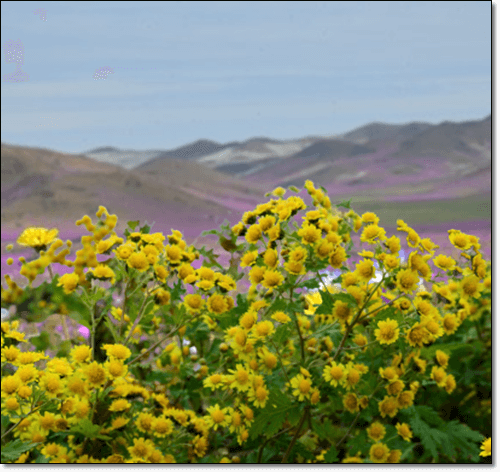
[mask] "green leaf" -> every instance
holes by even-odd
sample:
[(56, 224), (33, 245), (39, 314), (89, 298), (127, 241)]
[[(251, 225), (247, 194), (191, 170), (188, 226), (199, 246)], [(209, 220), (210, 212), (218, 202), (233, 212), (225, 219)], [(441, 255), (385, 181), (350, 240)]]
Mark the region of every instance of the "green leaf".
[(23, 453), (32, 449), (38, 445), (38, 443), (29, 442), (25, 442), (17, 438), (16, 440), (9, 442), (1, 447), (1, 463), (15, 462)]
[(140, 220), (135, 220), (137, 221), (130, 221), (126, 224), (133, 230), (135, 230), (135, 228), (140, 222)]
[[(198, 252), (209, 260), (210, 264), (208, 267), (215, 266), (219, 268), (219, 269), (223, 271), (224, 269), (216, 260), (219, 256), (218, 254), (214, 254), (214, 249), (206, 250), (204, 246), (200, 249), (198, 249)], [(204, 261), (203, 266), (208, 266), (204, 263), (207, 261)]]
[(273, 339), (276, 344), (279, 345), (285, 342), (285, 340), (289, 338), (291, 333), (292, 329), (289, 325), (290, 323), (286, 324), (278, 327), (274, 335)]
[(269, 396), (269, 400), (266, 406), (255, 419), (249, 432), (252, 440), (263, 434), (268, 438), (277, 433), (287, 417), (287, 413), (296, 408), (290, 401), (282, 392), (271, 390)]
[(302, 287), (312, 290), (320, 287), (320, 282), (315, 278), (313, 278), (299, 284), (298, 285), (299, 288), (303, 288)]
[(484, 438), (481, 434), (472, 430), (467, 426), (458, 422), (457, 420), (453, 420), (447, 423), (439, 417), (433, 409), (427, 406), (413, 406), (409, 412), (409, 422), (415, 435), (419, 437), (424, 447), (432, 456), (436, 461), (439, 457), (439, 453), (445, 454), (452, 460), (458, 456), (470, 455), (474, 457), (479, 454), (479, 447), (477, 443)]
[(83, 435), (91, 439), (97, 438), (100, 439), (107, 440), (111, 439), (111, 437), (104, 435), (99, 434), (102, 427), (98, 425), (94, 425), (88, 418), (81, 420), (70, 429), (69, 432), (78, 433)]
[(352, 197), (351, 199), (347, 201), (343, 201), (335, 206), (340, 207), (345, 207), (343, 208), (351, 209), (350, 203), (351, 205)]
[(428, 360), (432, 360), (435, 356), (436, 351), (440, 350), (448, 354), (452, 353), (455, 355), (459, 354), (459, 352), (452, 352), (455, 351), (464, 351), (461, 355), (465, 355), (466, 353), (465, 351), (474, 352), (474, 348), (471, 344), (463, 343), (449, 343), (445, 344), (434, 344), (430, 346), (421, 349), (421, 357)]
[(324, 456), (324, 462), (327, 463), (337, 463), (338, 461), (338, 451), (335, 445), (332, 445), (330, 448)]

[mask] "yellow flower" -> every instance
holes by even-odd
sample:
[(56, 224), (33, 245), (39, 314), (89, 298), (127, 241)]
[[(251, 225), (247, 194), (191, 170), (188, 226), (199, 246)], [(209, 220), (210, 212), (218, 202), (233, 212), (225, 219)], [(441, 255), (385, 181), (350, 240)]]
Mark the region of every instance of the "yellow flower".
[(375, 441), (379, 441), (383, 439), (386, 433), (386, 428), (379, 422), (373, 422), (367, 429), (368, 436), (373, 440)]
[(263, 275), (262, 285), (267, 288), (271, 291), (282, 283), (284, 279), (283, 275), (279, 272), (275, 270), (266, 270)]
[(396, 285), (397, 289), (407, 294), (408, 294), (416, 290), (419, 282), (419, 277), (416, 271), (409, 269), (406, 269), (399, 271), (396, 277)]
[(103, 385), (107, 379), (106, 371), (101, 365), (94, 361), (93, 363), (85, 367), (84, 373), (90, 385), (94, 387), (99, 387)]
[(401, 458), (402, 452), (401, 450), (391, 450), (387, 459), (386, 458), (386, 463), (399, 463)]
[(245, 235), (245, 238), (247, 242), (251, 244), (255, 243), (259, 241), (262, 235), (262, 230), (259, 224), (252, 224), (254, 225), (249, 226)]
[(199, 294), (189, 294), (185, 296), (184, 300), (184, 304), (188, 310), (189, 311), (193, 313), (195, 313), (199, 311), (203, 307), (205, 302)]
[(245, 267), (249, 267), (254, 265), (258, 257), (258, 250), (253, 250), (255, 251), (250, 251), (245, 253), (241, 258), (240, 267), (245, 268)]
[(268, 370), (270, 374), (271, 372), (276, 366), (278, 362), (278, 361), (277, 357), (266, 348), (264, 347), (259, 351), (258, 355), (267, 370)]
[(58, 443), (48, 443), (42, 448), (41, 453), (45, 456), (49, 458), (55, 458), (61, 454), (66, 453), (68, 452), (66, 448), (57, 444)]
[(342, 463), (364, 463), (362, 459), (360, 457), (356, 456), (351, 456), (347, 455), (342, 461)]
[(107, 361), (104, 365), (106, 371), (110, 378), (116, 379), (117, 378), (126, 376), (128, 372), (128, 366), (124, 364), (121, 360), (114, 359)]
[(446, 374), (445, 370), (441, 367), (433, 366), (432, 368), (431, 375), (431, 379), (435, 381), (439, 387), (444, 387), (446, 378)]
[(481, 445), (481, 451), (479, 454), (479, 455), (484, 457), (489, 456), (491, 456), (491, 437), (487, 438), (486, 438)]
[(404, 382), (399, 379), (395, 379), (397, 380), (392, 380), (386, 387), (387, 392), (391, 395), (392, 395), (396, 396), (400, 394), (404, 388), (405, 385)]
[(131, 456), (133, 463), (138, 463), (138, 461), (146, 461), (149, 456), (153, 453), (154, 449), (154, 444), (151, 440), (140, 437), (141, 438), (133, 438), (134, 445), (127, 448)]
[(48, 372), (56, 373), (62, 376), (66, 376), (72, 374), (73, 370), (70, 364), (67, 359), (63, 358), (54, 358), (47, 362), (46, 369), (47, 373)]
[(447, 271), (451, 271), (455, 269), (456, 265), (456, 261), (452, 258), (441, 254), (436, 257), (432, 260), (437, 268)]
[(455, 247), (464, 251), (468, 250), (472, 245), (469, 236), (465, 234), (460, 231), (452, 229), (448, 231), (449, 235), (449, 240)]
[(386, 344), (392, 344), (397, 341), (399, 334), (399, 330), (397, 321), (388, 318), (384, 321), (380, 321), (377, 323), (378, 329), (376, 329), (374, 333), (377, 340), (381, 345)]
[(449, 355), (440, 350), (437, 350), (435, 354), (436, 359), (439, 365), (445, 368), (447, 367), (449, 358)]
[(34, 367), (35, 366), (31, 364), (19, 367), (15, 374), (23, 383), (27, 384), (33, 381), (37, 381), (38, 370)]
[(128, 419), (122, 416), (119, 416), (113, 420), (110, 428), (114, 430), (116, 430), (122, 428), (131, 421)]
[(154, 419), (151, 425), (151, 429), (154, 435), (160, 437), (164, 437), (174, 432), (174, 424), (171, 419), (165, 418), (163, 415), (155, 419)]
[(460, 284), (460, 292), (462, 296), (465, 300), (469, 300), (471, 298), (475, 298), (475, 299), (479, 298), (483, 289), (483, 284), (479, 283), (479, 279), (476, 275), (472, 274), (470, 276), (464, 277)]
[(232, 375), (228, 375), (227, 378), (230, 382), (230, 388), (235, 388), (241, 392), (247, 391), (251, 387), (252, 375), (243, 365), (239, 364), (236, 366), (236, 370), (230, 368), (229, 371)]
[(385, 229), (381, 228), (375, 224), (371, 224), (366, 226), (360, 238), (360, 241), (369, 243), (370, 244), (376, 244), (376, 239), (385, 239)]
[(412, 406), (415, 394), (413, 390), (408, 390), (400, 393), (397, 398), (397, 402), (398, 408), (403, 409)]
[(115, 274), (113, 270), (107, 266), (103, 264), (99, 264), (96, 268), (92, 268), (88, 271), (91, 272), (95, 278), (101, 280), (106, 281), (110, 281), (112, 285), (113, 284), (115, 283)]
[(375, 463), (385, 463), (389, 456), (390, 451), (386, 444), (381, 443), (377, 443), (373, 445), (372, 446), (369, 452), (371, 461)]
[(269, 248), (264, 252), (263, 256), (263, 260), (266, 266), (271, 269), (275, 269), (278, 266), (279, 262), (279, 257), (276, 249), (273, 249)]
[(91, 360), (91, 356), (92, 350), (89, 346), (83, 345), (79, 346), (77, 346), (72, 349), (70, 353), (70, 355), (73, 360), (73, 362), (82, 363), (87, 362)]
[(452, 374), (448, 374), (445, 380), (445, 389), (448, 394), (450, 394), (456, 387), (456, 382), (454, 377)]
[(261, 283), (264, 278), (264, 273), (265, 275), (266, 271), (265, 267), (257, 266), (255, 266), (250, 270), (249, 275), (250, 282), (254, 285)]
[(252, 329), (252, 334), (256, 337), (261, 337), (259, 338), (265, 337), (271, 335), (274, 331), (274, 326), (272, 322), (268, 320), (264, 320), (266, 321), (261, 321), (254, 325)]
[(304, 275), (306, 272), (305, 267), (302, 262), (290, 261), (286, 261), (283, 266), (285, 270), (289, 273), (293, 275)]
[(215, 293), (215, 294), (211, 295), (207, 302), (207, 307), (210, 312), (216, 314), (221, 314), (226, 312), (229, 309), (226, 299), (223, 295)]
[(116, 399), (118, 400), (114, 400), (109, 408), (109, 411), (116, 411), (116, 412), (128, 410), (132, 405), (125, 399)]
[(257, 320), (257, 313), (253, 311), (249, 311), (240, 317), (239, 322), (240, 326), (248, 330), (250, 330)]
[(413, 434), (409, 427), (409, 425), (405, 423), (401, 423), (397, 422), (396, 427), (398, 433), (405, 441), (410, 442), (411, 442), (411, 438), (413, 437)]
[(313, 245), (321, 239), (321, 231), (322, 230), (311, 224), (304, 222), (301, 229), (297, 233), (302, 239), (302, 244), (309, 245)]
[(38, 423), (40, 428), (44, 430), (49, 430), (55, 427), (56, 416), (52, 413), (46, 411), (43, 416), (39, 414), (38, 415)]
[(31, 247), (35, 249), (38, 253), (42, 250), (46, 250), (47, 246), (55, 239), (58, 233), (58, 229), (53, 229), (49, 230), (45, 228), (41, 227), (27, 227), (21, 234), (16, 241), (19, 245)]
[(207, 423), (208, 427), (213, 427), (214, 430), (217, 430), (219, 426), (224, 427), (228, 426), (231, 421), (231, 414), (229, 414), (227, 406), (221, 410), (218, 404), (214, 406), (206, 408), (209, 415), (205, 416), (205, 419)]
[(353, 393), (348, 393), (350, 394), (346, 394), (343, 398), (343, 404), (346, 409), (351, 413), (354, 413), (359, 411), (360, 404), (359, 401), (358, 397)]
[(118, 359), (122, 361), (128, 359), (131, 355), (130, 349), (125, 346), (121, 344), (105, 344), (103, 347), (109, 357)]
[(311, 395), (311, 390), (312, 382), (309, 378), (305, 378), (303, 374), (298, 374), (290, 381), (290, 385), (294, 390), (292, 395), (297, 396), (299, 401), (303, 401), (305, 399), (309, 399)]
[(75, 291), (79, 283), (80, 278), (79, 277), (76, 273), (70, 273), (60, 276), (59, 279), (58, 286), (63, 286), (64, 292), (64, 293), (69, 294)]
[(301, 246), (297, 245), (296, 245), (292, 251), (290, 252), (288, 257), (289, 261), (298, 262), (305, 262), (307, 257), (307, 249)]
[(383, 400), (379, 403), (379, 410), (383, 418), (387, 416), (393, 417), (397, 414), (398, 408), (398, 403), (396, 398), (389, 396), (385, 396)]
[(277, 311), (270, 317), (274, 320), (284, 324), (290, 322), (291, 320), (291, 318), (283, 312), (281, 311)]
[(360, 371), (353, 366), (352, 363), (349, 363), (346, 368), (346, 375), (344, 385), (348, 390), (352, 389), (359, 382), (360, 378)]
[(429, 337), (429, 332), (422, 324), (417, 322), (410, 328), (406, 330), (406, 338), (410, 346), (415, 347), (422, 347), (427, 341)]
[(325, 380), (335, 387), (339, 384), (344, 385), (346, 377), (346, 372), (345, 367), (340, 364), (338, 364), (334, 361), (331, 365), (325, 365), (323, 372), (323, 376)]
[(46, 393), (50, 398), (54, 398), (58, 396), (58, 394), (62, 392), (64, 386), (59, 375), (49, 373), (44, 375), (40, 382), (40, 386)]
[(204, 378), (203, 384), (205, 388), (210, 388), (213, 392), (215, 388), (223, 387), (224, 385), (226, 376), (222, 375), (218, 373), (215, 373), (205, 379)]
[(267, 402), (269, 396), (269, 392), (267, 388), (263, 385), (254, 389), (250, 389), (248, 396), (248, 400), (253, 403), (253, 405), (257, 407), (264, 408)]

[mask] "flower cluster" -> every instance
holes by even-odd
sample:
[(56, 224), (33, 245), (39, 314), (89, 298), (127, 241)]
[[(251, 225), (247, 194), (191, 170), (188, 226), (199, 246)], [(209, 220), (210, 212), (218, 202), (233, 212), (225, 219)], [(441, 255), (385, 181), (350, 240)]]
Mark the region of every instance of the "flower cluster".
[[(118, 218), (100, 206), (97, 225), (87, 215), (76, 222), (92, 234), (82, 237), (83, 247), (72, 261), (66, 259), (72, 245), (55, 254), (63, 244), (56, 229), (28, 228), (17, 241), (34, 249), (40, 257), (28, 263), (23, 259), (21, 272), (30, 282), (25, 290), (6, 276), (9, 289), (2, 288), (2, 305), (27, 303), (33, 309), (36, 292), (30, 284), (47, 268), (53, 281), (49, 291), (58, 302), (63, 324), (68, 316), (89, 329), (89, 345), (80, 344), (77, 339), (62, 338), (59, 354), (52, 358), (46, 355), (43, 335), (32, 339), (37, 351), (29, 351), (18, 318), (7, 322), (2, 311), (2, 415), (9, 420), (7, 453), (14, 454), (16, 438), (32, 446), (16, 456), (16, 462), (116, 463), (220, 462), (260, 462), (267, 454), (268, 460), (326, 462), (343, 443), (359, 444), (351, 431), (360, 416), (370, 424), (364, 433), (372, 441), (342, 458), (342, 462), (397, 463), (402, 458), (403, 446), (415, 437), (410, 424), (401, 420), (417, 403), (424, 384), (450, 394), (458, 387), (450, 362), (453, 352), (443, 340), (454, 335), (460, 327), (486, 318), (491, 311), (491, 266), (482, 257), (478, 238), (450, 229), (449, 239), (466, 260), (465, 268), (449, 257), (436, 254), (437, 246), (429, 239), (423, 239), (402, 220), (396, 221), (411, 251), (406, 260), (401, 260), (401, 240), (396, 236), (387, 237), (374, 212), (359, 215), (346, 204), (347, 212), (333, 208), (325, 190), (305, 181), (312, 207), (296, 194), (285, 199), (286, 190), (280, 187), (265, 196), (275, 197), (244, 214), (239, 224), (223, 226), (219, 234), (222, 247), (231, 254), (231, 269), (225, 270), (215, 259), (213, 251), (188, 245), (176, 229), (169, 236), (151, 232), (147, 225), (136, 231), (134, 222), (121, 238), (114, 231)], [(360, 241), (368, 246), (357, 254), (361, 259), (350, 268), (351, 232), (360, 233)], [(74, 270), (61, 276), (51, 273), (56, 262)], [(435, 281), (432, 270), (444, 271), (450, 278), (447, 283)], [(239, 293), (237, 283), (246, 276), (249, 289)], [(40, 318), (49, 314), (44, 303), (36, 306)], [(242, 451), (240, 456), (227, 457), (229, 449)], [(392, 438), (400, 438), (397, 448), (388, 446)], [(432, 293), (425, 289), (423, 283), (432, 284)], [(110, 257), (99, 263), (98, 254)], [(485, 441), (482, 456), (489, 451)], [(310, 458), (301, 456), (307, 448)], [(120, 292), (119, 304), (113, 295)]]

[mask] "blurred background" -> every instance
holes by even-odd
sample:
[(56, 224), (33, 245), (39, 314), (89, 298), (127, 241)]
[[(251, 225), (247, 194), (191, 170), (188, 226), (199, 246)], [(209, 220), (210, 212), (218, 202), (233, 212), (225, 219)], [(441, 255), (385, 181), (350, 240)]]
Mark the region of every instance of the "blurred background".
[[(73, 223), (87, 213), (95, 221), (99, 204), (118, 216), (118, 234), (131, 219), (154, 224), (152, 231), (181, 230), (189, 242), (213, 244), (214, 239), (199, 237), (201, 231), (217, 228), (226, 220), (235, 225), (243, 213), (268, 200), (263, 194), (279, 186), (303, 186), (306, 178), (326, 188), (333, 204), (350, 198), (356, 212), (375, 211), (388, 235), (398, 234), (406, 251), (405, 234), (396, 232), (398, 218), (441, 246), (440, 251), (457, 256), (447, 237), (450, 228), (479, 236), (487, 259), (491, 257), (491, 2), (378, 2), (3, 2), (1, 6), (2, 79), (1, 88), (1, 174), (2, 274), (19, 272), (19, 265), (6, 266), (6, 248), (28, 224), (59, 228), (60, 238), (74, 240), (76, 252), (85, 229)], [(32, 254), (16, 245), (15, 256)]]

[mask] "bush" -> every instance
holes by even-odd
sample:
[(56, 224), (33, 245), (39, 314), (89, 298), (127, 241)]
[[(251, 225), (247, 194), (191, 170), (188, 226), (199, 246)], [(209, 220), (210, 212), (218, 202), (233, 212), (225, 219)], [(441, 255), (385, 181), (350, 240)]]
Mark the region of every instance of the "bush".
[[(55, 230), (27, 228), (17, 242), (34, 248), (40, 257), (20, 269), (30, 284), (22, 289), (6, 275), (9, 289), (2, 288), (2, 307), (14, 304), (26, 315), (2, 323), (2, 462), (127, 463), (192, 462), (275, 463), (381, 463), (478, 462), (491, 454), (491, 265), (481, 257), (479, 239), (454, 230), (448, 232), (451, 244), (463, 251), (464, 267), (448, 256), (434, 254), (437, 247), (399, 219), (398, 226), (412, 251), (404, 265), (397, 256), (401, 246), (397, 236), (387, 238), (374, 213), (357, 214), (346, 201), (333, 208), (325, 190), (307, 181), (305, 187), (313, 202), (310, 208), (297, 195), (284, 199), (286, 189), (278, 188), (265, 196), (277, 197), (244, 214), (240, 223), (204, 233), (218, 235), (221, 247), (232, 255), (228, 269), (221, 266), (214, 251), (187, 245), (178, 230), (166, 237), (145, 225), (136, 231), (139, 222), (129, 222), (124, 239), (114, 233), (117, 217), (100, 206), (96, 226), (87, 215), (75, 224), (84, 224), (91, 235), (81, 237), (84, 248), (76, 253), (76, 261), (65, 260), (71, 246), (55, 254), (63, 244)], [(28, 340), (19, 331), (20, 321), (43, 322), (55, 311), (61, 314), (62, 334), (42, 332)], [(348, 269), (353, 230), (367, 246), (355, 268)], [(88, 329), (88, 339), (68, 331), (67, 317)], [(34, 289), (30, 283), (47, 268), (52, 280)], [(75, 268), (72, 273), (61, 276), (52, 273), (53, 262)], [(428, 260), (449, 282), (435, 282)], [(324, 270), (341, 269), (341, 276), (325, 278)], [(236, 292), (237, 283), (248, 277), (248, 290)], [(374, 284), (375, 262), (380, 263), (382, 278)], [(432, 293), (418, 286), (424, 281), (432, 284)], [(49, 343), (54, 335), (60, 340), (56, 347)], [(98, 263), (96, 254), (111, 256)], [(461, 412), (476, 410), (474, 419)]]

